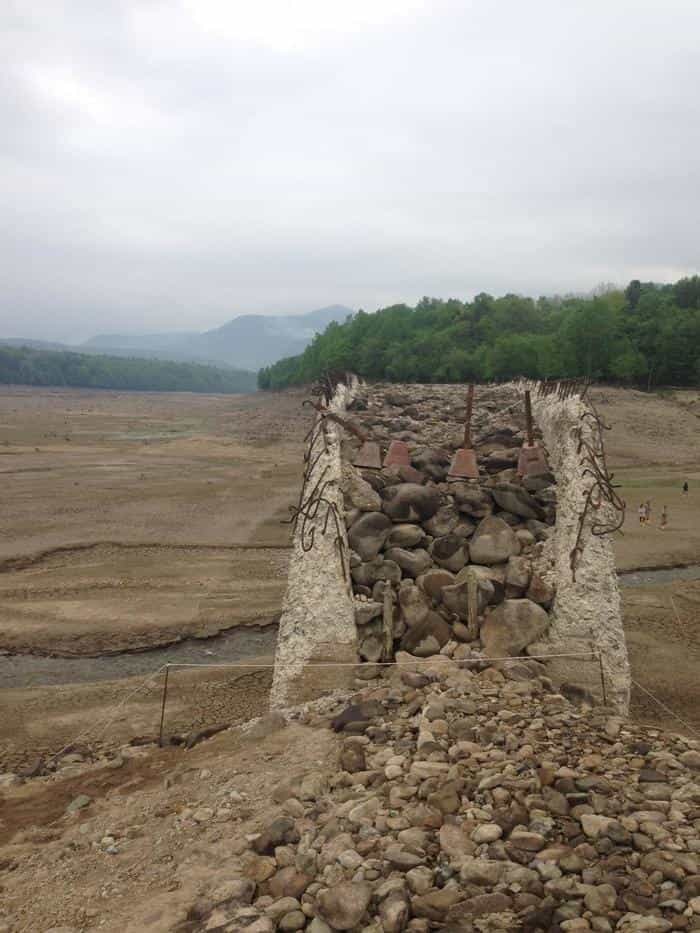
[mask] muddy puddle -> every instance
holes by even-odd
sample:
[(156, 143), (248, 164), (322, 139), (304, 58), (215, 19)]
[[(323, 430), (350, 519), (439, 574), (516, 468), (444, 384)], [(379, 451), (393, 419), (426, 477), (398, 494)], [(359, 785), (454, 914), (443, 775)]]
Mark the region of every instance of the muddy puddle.
[(213, 663), (234, 662), (274, 654), (277, 636), (277, 625), (268, 625), (263, 627), (251, 626), (237, 628), (206, 639), (187, 639), (173, 645), (136, 652), (94, 657), (68, 658), (56, 658), (28, 655), (0, 655), (0, 688), (22, 688), (107, 681), (137, 676), (144, 676), (155, 671), (168, 662), (191, 663)]
[(678, 567), (632, 571), (620, 571), (618, 575), (620, 586), (629, 587), (653, 584), (663, 584), (687, 580), (700, 580), (700, 564), (683, 567)]

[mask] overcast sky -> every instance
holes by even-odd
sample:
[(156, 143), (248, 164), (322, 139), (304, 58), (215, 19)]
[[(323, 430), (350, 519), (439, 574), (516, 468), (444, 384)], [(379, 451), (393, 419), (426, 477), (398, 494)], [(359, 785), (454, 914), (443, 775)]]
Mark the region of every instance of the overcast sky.
[(0, 335), (79, 341), (97, 332), (207, 329), (245, 312), (298, 312), (337, 302), (371, 310), (394, 301), (416, 302), (423, 294), (467, 298), (480, 291), (535, 294), (588, 289), (603, 281), (671, 280), (700, 268), (700, 4), (695, 0), (248, 0), (4, 0), (0, 7)]

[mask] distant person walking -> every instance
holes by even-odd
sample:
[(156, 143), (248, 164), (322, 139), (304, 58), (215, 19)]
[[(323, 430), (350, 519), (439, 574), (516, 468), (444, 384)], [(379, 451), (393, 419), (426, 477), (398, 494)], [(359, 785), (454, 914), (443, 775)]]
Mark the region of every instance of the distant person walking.
[(651, 500), (647, 500), (645, 505), (646, 515), (646, 523), (650, 523), (652, 510)]
[(684, 495), (688, 495), (689, 489), (689, 485), (687, 481), (686, 480), (683, 484), (682, 490)]
[(646, 520), (646, 507), (644, 503), (641, 503), (638, 510), (639, 522), (640, 524), (644, 524)]
[(668, 517), (667, 506), (664, 506), (661, 516), (660, 523), (660, 527), (662, 530), (666, 528), (668, 524)]

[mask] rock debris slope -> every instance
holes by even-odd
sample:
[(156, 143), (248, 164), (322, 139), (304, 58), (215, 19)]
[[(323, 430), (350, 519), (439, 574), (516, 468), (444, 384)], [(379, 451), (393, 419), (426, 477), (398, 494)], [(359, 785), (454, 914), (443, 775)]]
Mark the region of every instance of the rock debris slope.
[[(442, 656), (420, 664), (401, 652), (396, 667), (375, 685), (364, 689), (332, 716), (331, 727), (338, 733), (337, 768), (317, 771), (301, 781), (282, 778), (272, 793), (276, 806), (242, 842), (226, 883), (203, 894), (173, 931), (290, 931), (380, 933), (442, 931), (656, 931), (700, 929), (700, 753), (697, 742), (631, 725), (604, 708), (575, 708), (543, 676), (522, 680), (489, 666), (477, 674)], [(309, 726), (328, 729), (330, 701), (321, 701), (300, 715)]]

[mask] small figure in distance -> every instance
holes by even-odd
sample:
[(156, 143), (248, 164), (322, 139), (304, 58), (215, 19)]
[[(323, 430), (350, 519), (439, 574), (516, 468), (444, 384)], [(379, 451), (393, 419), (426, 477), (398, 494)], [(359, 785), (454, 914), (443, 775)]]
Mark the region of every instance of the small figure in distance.
[(687, 481), (686, 480), (683, 484), (682, 490), (684, 495), (688, 495), (689, 489), (689, 485)]
[(644, 524), (646, 520), (646, 506), (642, 503), (641, 503), (638, 510), (639, 522), (640, 524)]
[(645, 519), (646, 523), (650, 523), (652, 510), (651, 500), (647, 500), (645, 505), (646, 513)]
[(668, 519), (667, 506), (664, 505), (660, 521), (660, 527), (662, 530), (666, 528), (668, 523)]

